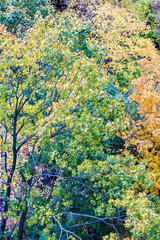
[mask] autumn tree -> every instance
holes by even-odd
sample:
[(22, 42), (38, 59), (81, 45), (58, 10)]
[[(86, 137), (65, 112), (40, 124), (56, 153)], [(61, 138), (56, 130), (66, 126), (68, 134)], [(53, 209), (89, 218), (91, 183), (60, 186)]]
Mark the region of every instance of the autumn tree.
[[(139, 61), (143, 58), (151, 58), (157, 54), (155, 48), (150, 39), (144, 37), (149, 33), (150, 29), (146, 24), (146, 22), (141, 21), (137, 15), (130, 12), (126, 9), (117, 7), (112, 5), (107, 2), (103, 3), (103, 0), (97, 3), (96, 0), (92, 0), (90, 4), (86, 5), (86, 1), (82, 0), (78, 1), (79, 11), (72, 10), (72, 15), (76, 22), (77, 15), (84, 23), (85, 26), (91, 24), (92, 28), (90, 41), (88, 38), (87, 40), (91, 46), (100, 44), (103, 49), (103, 63), (104, 69), (114, 77), (117, 84), (122, 88), (128, 88), (132, 80), (140, 76)], [(74, 6), (75, 1), (71, 4)]]
[(131, 150), (134, 147), (136, 151), (135, 154), (140, 162), (143, 158), (147, 163), (147, 167), (151, 170), (156, 174), (157, 178), (156, 185), (155, 183), (155, 188), (159, 189), (160, 187), (159, 165), (160, 165), (159, 158), (160, 160), (159, 149), (160, 145), (159, 141), (160, 127), (159, 111), (160, 103), (159, 89), (160, 85), (159, 71), (160, 73), (159, 64), (160, 59), (158, 55), (153, 61), (149, 61), (145, 60), (141, 61), (141, 66), (143, 70), (143, 76), (140, 78), (133, 81), (134, 91), (130, 97), (130, 101), (134, 101), (138, 104), (139, 116), (137, 121), (131, 121), (131, 127), (129, 131), (125, 133), (126, 144), (126, 148)]
[[(2, 32), (3, 40), (1, 44), (1, 126), (3, 141), (1, 169), (3, 173), (2, 192), (5, 202), (1, 228), (2, 234), (6, 234), (9, 239), (12, 235), (22, 240), (27, 215), (29, 214), (28, 228), (32, 226), (31, 221), (36, 225), (37, 215), (45, 232), (49, 226), (54, 229), (54, 221), (58, 223), (58, 219), (52, 217), (47, 224), (43, 214), (55, 215), (61, 201), (65, 207), (70, 206), (70, 199), (74, 192), (81, 194), (88, 186), (81, 181), (74, 181), (77, 165), (86, 158), (106, 158), (103, 149), (105, 134), (105, 125), (111, 121), (113, 126), (107, 138), (112, 138), (115, 132), (120, 126), (116, 121), (120, 122), (124, 115), (123, 108), (123, 104), (117, 100), (109, 100), (105, 97), (106, 93), (103, 91), (109, 82), (97, 65), (94, 59), (90, 59), (82, 52), (78, 51), (74, 56), (69, 47), (61, 42), (61, 27), (51, 19), (43, 21), (41, 17), (34, 28), (28, 31), (25, 38), (21, 39), (11, 35), (6, 37)], [(35, 197), (34, 190), (36, 191), (38, 181), (44, 181), (45, 176), (50, 176), (52, 185), (45, 189), (40, 201)], [(6, 227), (7, 219), (13, 219), (13, 223), (8, 233)], [(59, 200), (54, 195), (57, 190), (59, 192), (58, 196)], [(108, 109), (113, 109), (113, 105), (115, 114)], [(67, 189), (63, 192), (62, 186)], [(46, 203), (48, 207), (48, 212), (46, 209)]]

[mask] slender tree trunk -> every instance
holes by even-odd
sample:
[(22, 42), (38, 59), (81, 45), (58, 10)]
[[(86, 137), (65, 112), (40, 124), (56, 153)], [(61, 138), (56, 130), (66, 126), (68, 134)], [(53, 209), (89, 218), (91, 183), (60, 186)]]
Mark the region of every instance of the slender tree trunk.
[[(23, 234), (24, 225), (26, 218), (28, 210), (28, 203), (26, 197), (25, 198), (25, 205), (26, 203), (25, 209), (22, 213), (19, 224), (18, 233), (18, 239), (21, 240), (22, 240)], [(28, 186), (30, 187), (32, 183), (32, 177), (31, 177), (28, 182)], [(33, 176), (34, 172), (34, 170), (32, 174)], [(27, 196), (27, 191), (26, 194)]]
[(28, 209), (27, 202), (26, 204), (26, 208), (22, 213), (19, 224), (18, 235), (18, 239), (21, 240), (22, 240), (23, 232), (24, 224), (25, 222)]
[(57, 6), (56, 6), (58, 10), (60, 7), (60, 0), (57, 0)]
[[(5, 214), (8, 210), (8, 202), (10, 198), (11, 192), (11, 184), (14, 173), (16, 167), (17, 159), (17, 151), (16, 147), (17, 137), (16, 131), (17, 127), (17, 113), (15, 112), (13, 133), (13, 158), (12, 167), (10, 173), (8, 177), (7, 184), (7, 188), (5, 202), (4, 208), (4, 212)], [(1, 230), (3, 234), (5, 230), (6, 222), (7, 218), (5, 217), (4, 216), (2, 220), (1, 229)]]

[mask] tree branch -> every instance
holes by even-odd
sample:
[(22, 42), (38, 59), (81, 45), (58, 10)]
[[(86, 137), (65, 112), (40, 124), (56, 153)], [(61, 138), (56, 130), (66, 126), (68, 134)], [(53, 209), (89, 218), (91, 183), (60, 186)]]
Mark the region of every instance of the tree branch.
[(74, 236), (80, 240), (82, 240), (79, 236), (72, 232), (68, 230), (66, 230), (66, 229), (62, 227), (61, 223), (59, 222), (57, 218), (53, 217), (53, 218), (58, 224), (60, 228), (61, 233), (60, 234), (59, 240), (61, 240), (63, 232), (64, 231), (67, 235), (67, 240), (68, 238), (68, 233), (69, 233)]

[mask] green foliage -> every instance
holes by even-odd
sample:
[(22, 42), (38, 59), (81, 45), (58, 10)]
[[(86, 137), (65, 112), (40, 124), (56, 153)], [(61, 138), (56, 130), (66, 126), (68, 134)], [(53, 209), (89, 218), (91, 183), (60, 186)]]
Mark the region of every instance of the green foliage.
[(8, 0), (3, 0), (1, 1), (0, 10), (0, 22), (6, 26), (8, 30), (14, 33), (18, 31), (23, 31), (34, 23), (35, 21), (34, 22), (35, 15), (37, 11), (44, 17), (48, 15), (51, 10), (51, 8), (49, 4), (46, 0), (20, 0), (12, 0), (14, 1)]

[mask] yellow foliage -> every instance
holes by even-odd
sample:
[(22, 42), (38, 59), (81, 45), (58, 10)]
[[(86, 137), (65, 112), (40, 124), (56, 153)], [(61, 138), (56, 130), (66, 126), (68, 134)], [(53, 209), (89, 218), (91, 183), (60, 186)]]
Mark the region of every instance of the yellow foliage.
[[(113, 75), (114, 74), (123, 74), (124, 78), (129, 82), (134, 79), (134, 74), (139, 68), (139, 63), (142, 58), (153, 59), (157, 53), (156, 49), (150, 40), (144, 37), (150, 30), (146, 23), (140, 20), (137, 14), (132, 13), (123, 6), (129, 1), (121, 1), (121, 8), (116, 5), (114, 6), (108, 2), (92, 0), (86, 3), (86, 0), (76, 1), (72, 0), (72, 4), (76, 2), (79, 7), (79, 12), (72, 10), (72, 14), (74, 21), (78, 25), (80, 22), (86, 24), (91, 24), (93, 29), (90, 37), (88, 40), (88, 42), (91, 46), (95, 44), (100, 45), (104, 48), (105, 55), (104, 60), (104, 69)], [(77, 12), (80, 14), (76, 17)]]
[(70, 235), (68, 239), (75, 240), (77, 239), (71, 235)]
[[(147, 39), (139, 37), (139, 34), (144, 35), (146, 34), (148, 30), (145, 23), (141, 21), (137, 18), (137, 19), (129, 12), (124, 8), (113, 7), (113, 6), (107, 3), (98, 9), (97, 13), (93, 19), (96, 29), (97, 34), (100, 38), (101, 44), (105, 45), (109, 51), (107, 58), (111, 60), (108, 67), (115, 71), (123, 72), (126, 67), (127, 63), (129, 71), (134, 71), (135, 67), (135, 62), (131, 59), (133, 58), (138, 61), (142, 58), (148, 57), (153, 58), (156, 53), (155, 49), (152, 43)], [(125, 65), (121, 64), (125, 62)]]

